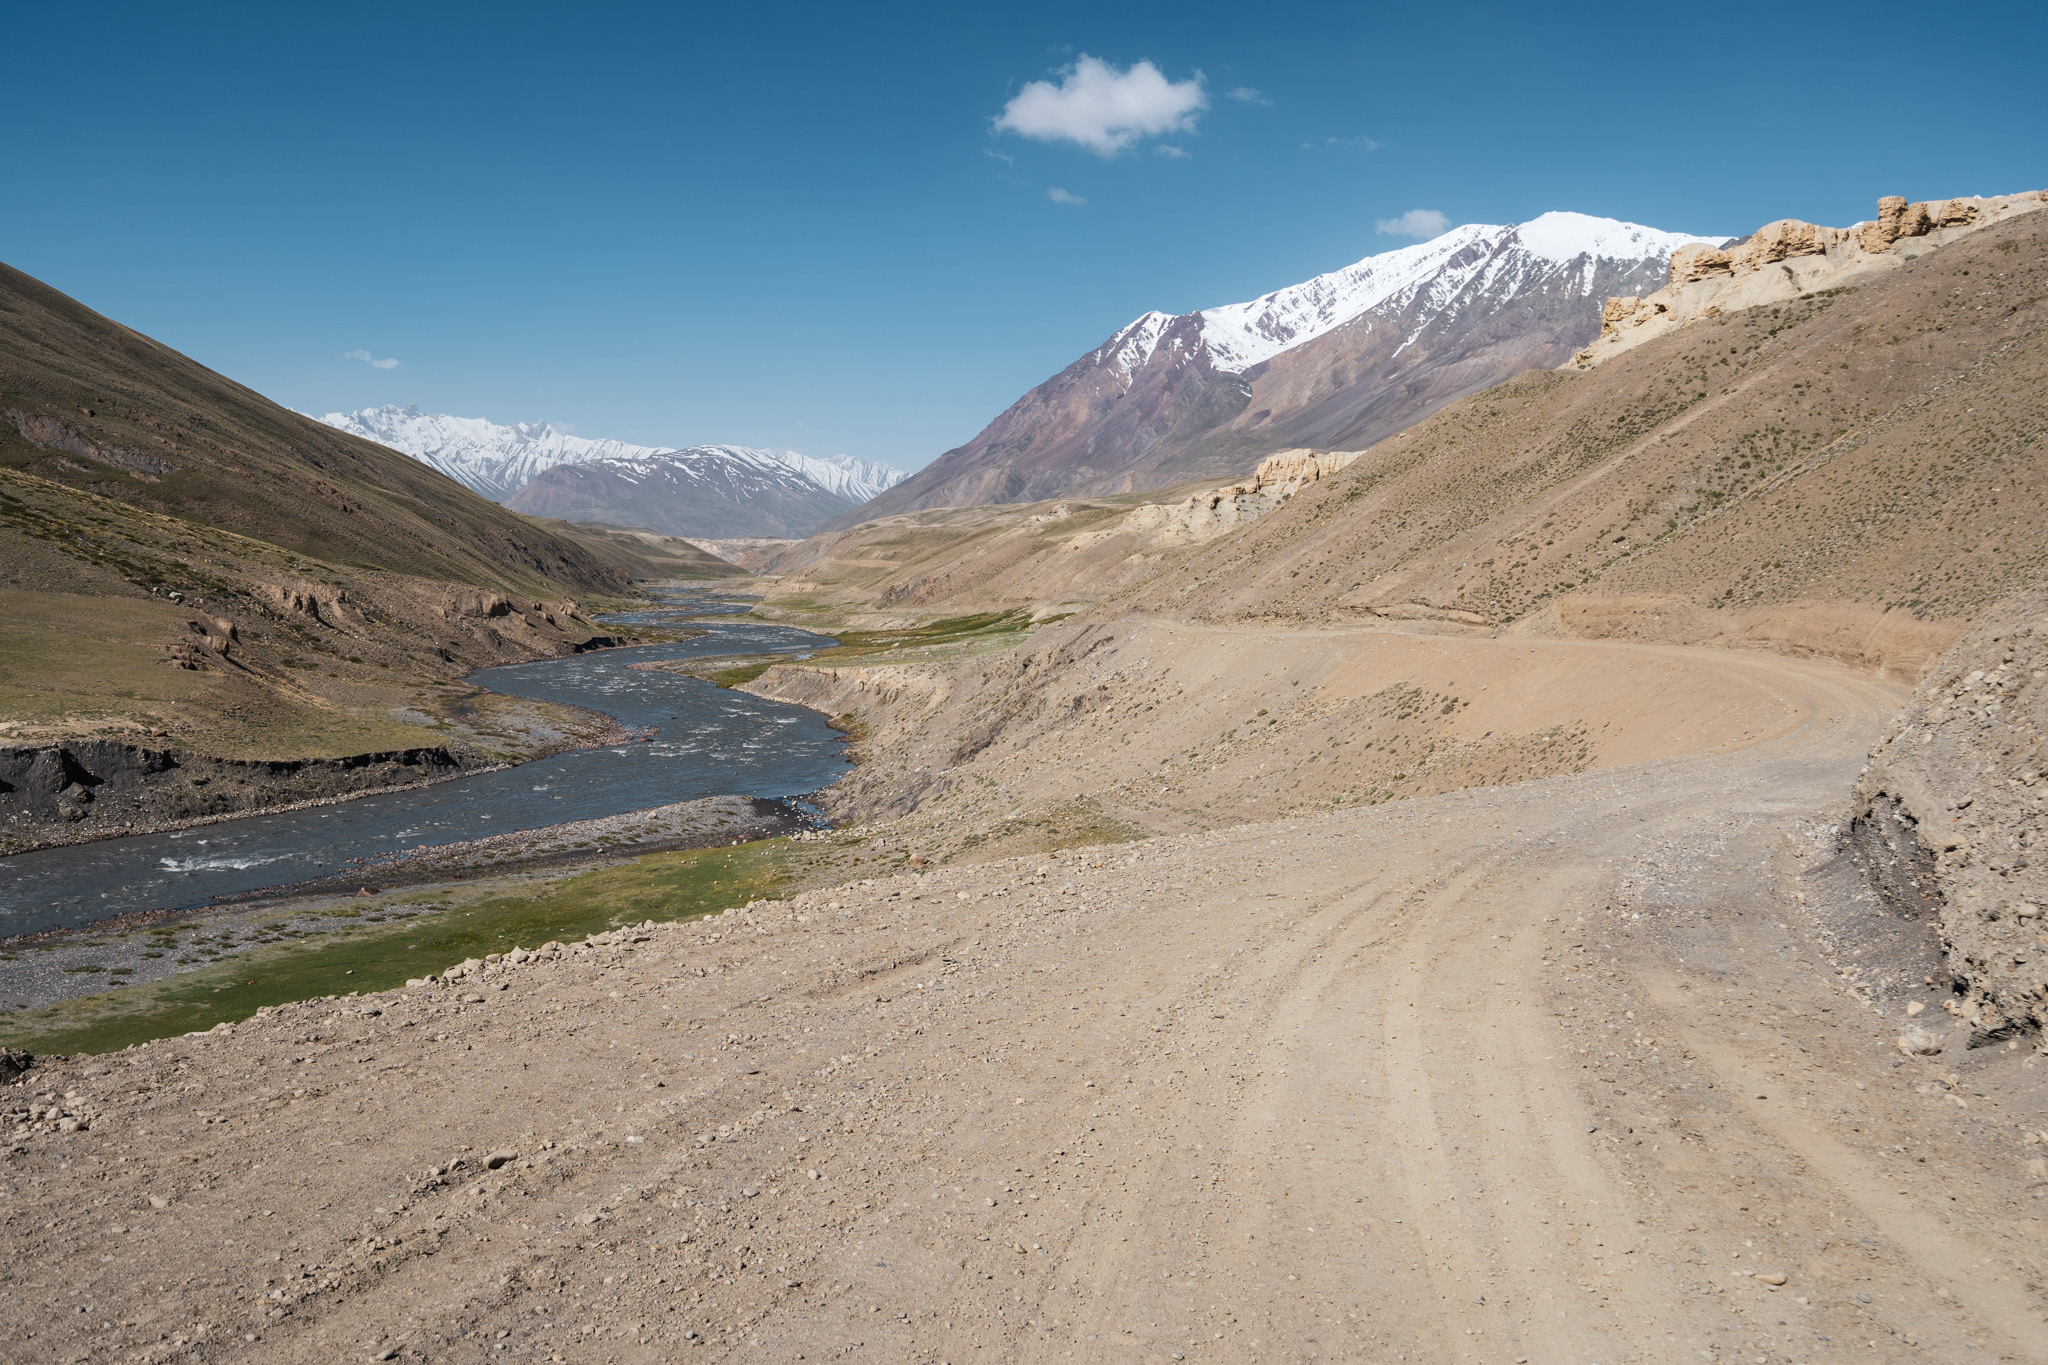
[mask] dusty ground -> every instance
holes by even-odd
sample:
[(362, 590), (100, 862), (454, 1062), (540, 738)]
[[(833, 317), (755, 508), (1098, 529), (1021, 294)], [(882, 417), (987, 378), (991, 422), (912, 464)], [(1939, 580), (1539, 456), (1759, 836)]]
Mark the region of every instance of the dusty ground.
[(859, 767), (823, 798), (838, 820), (888, 818), (892, 834), (928, 855), (985, 859), (1074, 841), (1072, 825), (1091, 823), (1104, 839), (1180, 833), (1745, 746), (1797, 713), (1800, 698), (1779, 686), (1776, 665), (1748, 653), (1600, 642), (1506, 639), (1431, 623), (1375, 623), (1313, 630), (1250, 626), (1229, 628), (1136, 615), (1045, 626), (1016, 648), (947, 667), (783, 665), (766, 671), (748, 690), (859, 719)]
[[(27, 1360), (713, 1360), (1611, 1360), (2038, 1359), (2048, 1355), (2041, 1277), (2044, 1087), (2030, 1046), (1906, 1055), (1895, 1046), (1921, 963), (1831, 851), (1855, 771), (1900, 699), (1895, 689), (1816, 666), (1752, 656), (1791, 710), (1745, 748), (1322, 815), (883, 879), (614, 940), (425, 989), (286, 1007), (226, 1032), (29, 1070), (8, 1107), (83, 1116), (84, 1131), (25, 1124), (4, 1160), (6, 1357)], [(1884, 950), (1881, 968), (1860, 967), (1863, 931)]]

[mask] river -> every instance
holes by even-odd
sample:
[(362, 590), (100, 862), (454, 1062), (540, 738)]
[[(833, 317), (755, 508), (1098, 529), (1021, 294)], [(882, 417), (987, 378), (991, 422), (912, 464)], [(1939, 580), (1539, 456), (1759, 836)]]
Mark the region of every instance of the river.
[(191, 908), (224, 897), (333, 875), (354, 859), (618, 814), (708, 796), (790, 797), (817, 791), (845, 774), (844, 739), (815, 711), (655, 670), (632, 670), (638, 662), (744, 653), (803, 653), (834, 643), (809, 631), (751, 621), (700, 619), (746, 612), (745, 602), (677, 595), (667, 607), (605, 618), (615, 625), (676, 624), (685, 613), (709, 633), (687, 641), (630, 647), (483, 670), (469, 680), (502, 694), (567, 703), (606, 713), (652, 737), (649, 741), (566, 753), (475, 776), (298, 811), (259, 815), (179, 831), (115, 839), (0, 857), (0, 937), (82, 925), (136, 911)]

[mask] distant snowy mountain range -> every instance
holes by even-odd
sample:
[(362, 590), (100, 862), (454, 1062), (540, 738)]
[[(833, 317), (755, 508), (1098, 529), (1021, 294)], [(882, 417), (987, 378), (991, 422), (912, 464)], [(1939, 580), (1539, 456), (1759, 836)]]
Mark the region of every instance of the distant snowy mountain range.
[(1449, 402), (1528, 369), (1557, 367), (1598, 334), (1606, 296), (1649, 293), (1668, 281), (1671, 251), (1687, 243), (1728, 241), (1555, 211), (1519, 225), (1467, 225), (1246, 302), (1180, 315), (1148, 312), (1015, 403), (970, 442), (949, 452), (833, 526), (923, 507), (972, 505), (1154, 489), (1245, 474), (1265, 455), (1288, 448), (1359, 449), (1392, 434)]
[(385, 407), (320, 416), (321, 422), (415, 457), (489, 498), (531, 515), (644, 526), (671, 534), (707, 537), (797, 536), (872, 499), (907, 476), (891, 467), (842, 455), (827, 458), (725, 445), (664, 448), (568, 434), (544, 421), (501, 425), (485, 419), (423, 413), (416, 407)]

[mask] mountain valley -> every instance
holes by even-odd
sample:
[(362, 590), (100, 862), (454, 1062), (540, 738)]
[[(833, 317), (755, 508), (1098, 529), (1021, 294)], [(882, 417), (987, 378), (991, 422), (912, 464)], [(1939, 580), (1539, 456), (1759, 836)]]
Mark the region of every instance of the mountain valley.
[[(832, 718), (857, 766), (815, 799), (829, 825), (689, 852), (611, 851), (278, 906), (273, 928), (163, 984), (102, 990), (0, 1018), (12, 1119), (10, 1216), (23, 1310), (0, 1328), (13, 1355), (148, 1360), (515, 1359), (1292, 1360), (2028, 1360), (2048, 1355), (2048, 1010), (2037, 842), (2048, 741), (2048, 192), (1907, 203), (1844, 229), (1781, 219), (1742, 239), (1688, 237), (1573, 215), (1462, 229), (1241, 307), (1139, 319), (927, 469), (842, 512), (774, 499), (772, 458), (730, 448), (553, 456), (575, 438), (520, 427), (534, 462), (501, 508), (428, 467), (183, 370), (244, 427), (187, 407), (175, 444), (143, 440), (170, 400), (141, 365), (89, 392), (17, 358), (0, 484), (21, 663), (39, 743), (288, 703), (339, 727), (438, 711), (478, 731), (568, 724), (461, 691), (456, 668), (607, 644), (591, 616), (656, 577), (712, 577), (732, 611), (845, 643), (639, 662)], [(150, 712), (108, 690), (90, 727), (79, 719), (101, 657), (179, 629)], [(286, 539), (263, 540), (201, 464), (258, 471), (265, 516), (296, 506), (277, 488), (331, 489)], [(782, 518), (782, 530), (720, 530), (628, 511), (705, 497)], [(167, 952), (182, 931), (157, 924), (75, 936), (52, 953)], [(397, 487), (448, 513), (442, 541), (412, 535)], [(341, 926), (317, 944), (282, 927), (315, 909)]]
[[(486, 501), (421, 463), (296, 415), (17, 272), (0, 267), (0, 610), (8, 623), (0, 682), (0, 848), (119, 832), (93, 791), (187, 756), (199, 765), (275, 760), (302, 767), (192, 794), (192, 812), (209, 814), (353, 791), (597, 741), (614, 733), (604, 716), (486, 695), (460, 680), (479, 665), (571, 653), (606, 639), (580, 603), (625, 595), (648, 555), (589, 534), (562, 535)], [(680, 541), (663, 563), (726, 569)], [(367, 760), (339, 775), (315, 761), (353, 756)]]

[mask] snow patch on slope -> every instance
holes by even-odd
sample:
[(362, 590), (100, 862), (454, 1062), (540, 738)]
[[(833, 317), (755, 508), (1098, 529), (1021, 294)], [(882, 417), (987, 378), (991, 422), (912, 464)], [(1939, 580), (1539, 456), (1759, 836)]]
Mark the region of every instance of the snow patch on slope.
[(1097, 365), (1106, 362), (1127, 379), (1149, 360), (1164, 332), (1175, 320), (1172, 316), (1154, 310), (1145, 314), (1118, 332), (1089, 359)]

